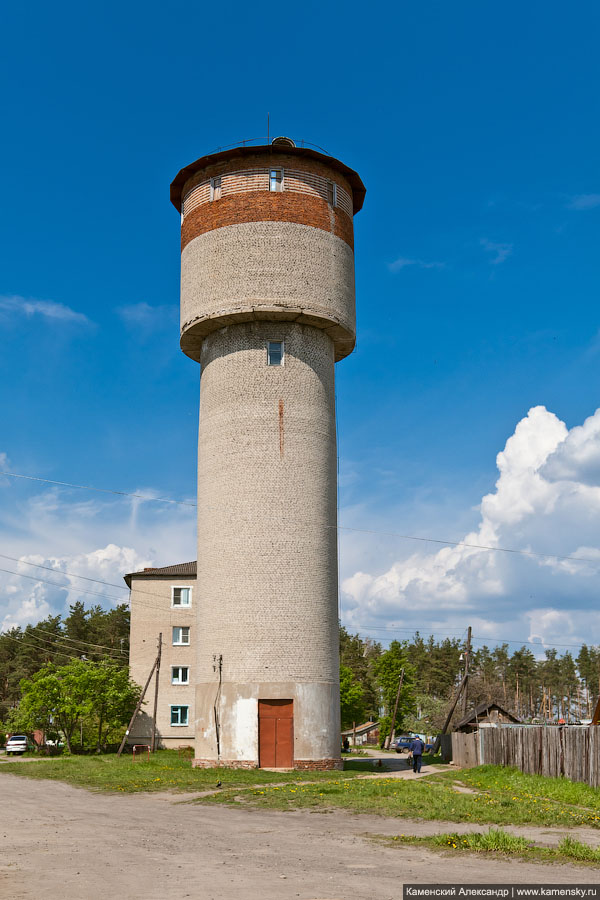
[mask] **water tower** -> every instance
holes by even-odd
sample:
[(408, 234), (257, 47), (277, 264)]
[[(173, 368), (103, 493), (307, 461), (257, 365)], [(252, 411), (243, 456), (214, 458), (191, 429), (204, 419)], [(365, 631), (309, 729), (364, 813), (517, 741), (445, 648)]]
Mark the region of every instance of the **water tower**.
[(323, 151), (279, 137), (267, 145), (238, 147), (206, 155), (180, 171), (171, 186), (171, 200), (181, 214), (181, 350), (201, 365), (200, 416), (198, 452), (198, 565), (194, 609), (196, 660), (191, 676), (196, 685), (195, 766), (334, 768), (340, 765), (339, 669), (338, 664), (337, 477), (334, 364), (352, 352), (355, 341), (353, 215), (361, 208), (366, 191), (357, 173)]

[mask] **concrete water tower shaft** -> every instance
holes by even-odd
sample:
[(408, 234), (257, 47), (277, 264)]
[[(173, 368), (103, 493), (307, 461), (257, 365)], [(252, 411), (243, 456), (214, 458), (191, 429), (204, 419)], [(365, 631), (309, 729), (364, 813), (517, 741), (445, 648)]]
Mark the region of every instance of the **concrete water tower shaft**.
[(196, 685), (195, 765), (333, 768), (340, 765), (338, 640), (337, 487), (334, 363), (351, 353), (355, 342), (353, 215), (361, 208), (366, 191), (357, 173), (325, 153), (280, 138), (271, 144), (239, 147), (207, 155), (181, 170), (171, 185), (171, 200), (181, 213), (181, 348), (201, 365), (200, 416), (198, 451), (198, 565), (194, 609), (196, 660), (191, 676)]

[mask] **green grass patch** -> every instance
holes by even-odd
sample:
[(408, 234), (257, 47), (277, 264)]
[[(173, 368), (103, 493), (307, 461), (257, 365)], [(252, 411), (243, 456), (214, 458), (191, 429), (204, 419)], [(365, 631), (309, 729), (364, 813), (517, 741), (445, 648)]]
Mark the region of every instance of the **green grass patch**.
[(600, 865), (600, 850), (567, 837), (556, 847), (541, 847), (533, 844), (525, 838), (511, 834), (500, 828), (490, 828), (488, 832), (467, 834), (449, 833), (420, 837), (403, 834), (390, 838), (379, 835), (378, 839), (389, 844), (395, 843), (426, 846), (432, 849), (463, 853), (465, 852), (486, 853), (549, 862), (575, 862)]
[[(285, 785), (270, 785), (241, 792), (225, 790), (217, 796), (199, 802), (242, 803), (262, 808), (285, 810), (301, 808), (316, 810), (339, 808), (353, 812), (454, 822), (470, 822), (493, 825), (516, 824), (528, 825), (600, 827), (600, 791), (580, 785), (571, 794), (571, 783), (553, 784), (560, 779), (540, 778), (534, 785), (527, 780), (532, 777), (507, 769), (487, 767), (481, 778), (481, 793), (457, 793), (453, 786), (458, 781), (475, 789), (478, 777), (476, 769), (469, 772), (450, 772), (431, 776), (425, 779), (400, 779), (389, 777), (347, 780), (337, 776), (323, 784)], [(548, 798), (552, 793), (559, 795), (562, 788), (566, 798), (558, 802)], [(566, 796), (580, 800), (585, 799), (587, 805), (569, 803)]]
[(558, 844), (558, 849), (565, 857), (582, 861), (588, 861), (600, 863), (600, 849), (592, 847), (584, 843), (578, 841), (567, 836)]
[(514, 767), (482, 766), (469, 770), (462, 770), (459, 774), (460, 780), (470, 787), (482, 791), (488, 791), (496, 795), (505, 795), (526, 801), (533, 799), (538, 803), (544, 800), (597, 811), (600, 816), (600, 790), (579, 782), (573, 782), (565, 778), (551, 778), (538, 775), (531, 775), (523, 773)]
[(163, 750), (151, 755), (149, 762), (142, 756), (134, 762), (131, 755), (125, 755), (119, 758), (114, 754), (91, 756), (64, 756), (26, 763), (14, 762), (0, 764), (0, 775), (7, 773), (29, 778), (57, 780), (93, 790), (121, 792), (162, 791), (166, 790), (188, 792), (211, 790), (221, 781), (225, 790), (229, 788), (247, 788), (251, 785), (306, 781), (316, 782), (347, 778), (352, 779), (360, 770), (364, 771), (364, 762), (357, 760), (350, 761), (348, 773), (336, 772), (302, 772), (298, 771), (279, 773), (260, 770), (209, 769), (192, 768), (190, 759), (173, 750)]

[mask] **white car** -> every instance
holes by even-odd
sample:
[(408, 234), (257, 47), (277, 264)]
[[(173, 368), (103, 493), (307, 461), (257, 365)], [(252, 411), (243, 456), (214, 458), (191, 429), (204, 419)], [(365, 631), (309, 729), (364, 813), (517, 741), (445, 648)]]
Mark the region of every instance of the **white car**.
[(6, 754), (22, 754), (27, 751), (28, 741), (27, 736), (23, 735), (13, 735), (6, 741)]

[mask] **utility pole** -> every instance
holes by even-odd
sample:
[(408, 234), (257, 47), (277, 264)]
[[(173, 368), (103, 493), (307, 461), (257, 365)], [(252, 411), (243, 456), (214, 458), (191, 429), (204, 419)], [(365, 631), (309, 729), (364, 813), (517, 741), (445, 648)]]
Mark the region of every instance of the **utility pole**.
[(472, 629), (469, 625), (467, 635), (467, 639), (465, 655), (464, 674), (464, 688), (462, 706), (463, 717), (467, 712), (468, 690), (468, 680), (471, 646)]
[(438, 751), (441, 743), (441, 735), (445, 734), (450, 723), (452, 716), (460, 698), (462, 692), (466, 685), (468, 678), (468, 673), (463, 676), (463, 678), (458, 689), (457, 693), (440, 734), (436, 738), (434, 743), (433, 752), (434, 756)]
[(395, 725), (397, 712), (404, 675), (404, 667), (401, 670), (398, 689), (391, 723), (390, 732), (384, 743), (385, 749), (389, 749), (390, 744), (394, 737)]
[(159, 658), (158, 655), (154, 662), (135, 709), (129, 723), (119, 748), (117, 755), (119, 757), (121, 755), (128, 737), (133, 724), (140, 710), (148, 687), (158, 663), (159, 663)]
[(155, 752), (156, 730), (157, 709), (158, 703), (158, 698), (159, 680), (162, 645), (162, 633), (160, 633), (158, 640), (158, 650), (156, 662), (155, 692), (154, 699), (153, 724), (152, 724), (151, 753)]

